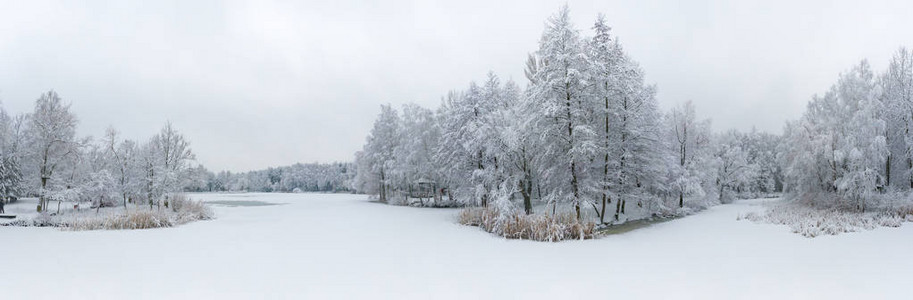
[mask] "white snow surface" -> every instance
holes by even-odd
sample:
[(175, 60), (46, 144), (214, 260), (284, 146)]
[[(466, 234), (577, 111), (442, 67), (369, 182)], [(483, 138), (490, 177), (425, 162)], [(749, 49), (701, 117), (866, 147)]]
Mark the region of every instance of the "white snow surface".
[(551, 243), (502, 239), (475, 228), (455, 224), (457, 210), (389, 206), (368, 201), (366, 196), (334, 194), (192, 194), (191, 198), (213, 201), (261, 201), (286, 204), (270, 206), (215, 206), (217, 220), (196, 222), (174, 228), (126, 231), (63, 231), (51, 228), (0, 227), (0, 294), (3, 299), (340, 299), (416, 298), (423, 299), (548, 299), (609, 298), (632, 299), (669, 298), (692, 299), (871, 299), (908, 297), (913, 268), (913, 225), (810, 239), (790, 232), (788, 227), (735, 220), (739, 214), (762, 209), (760, 200), (747, 200), (711, 208), (698, 214), (625, 233), (594, 240)]

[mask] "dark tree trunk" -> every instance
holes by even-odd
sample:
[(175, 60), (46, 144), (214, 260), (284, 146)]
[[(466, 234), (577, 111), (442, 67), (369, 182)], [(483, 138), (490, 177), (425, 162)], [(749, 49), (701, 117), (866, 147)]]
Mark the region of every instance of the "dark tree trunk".
[(520, 182), (520, 189), (524, 204), (524, 210), (527, 215), (532, 214), (531, 196), (532, 188), (532, 184), (529, 178), (528, 173), (526, 178)]
[(722, 204), (723, 200), (724, 186), (723, 187), (722, 183), (719, 183), (719, 200)]
[(621, 199), (617, 199), (616, 204), (616, 210), (614, 215), (615, 221), (618, 221), (619, 219), (619, 215), (622, 210), (622, 204), (623, 200)]
[[(913, 169), (913, 159), (909, 159), (907, 160), (908, 164), (908, 169)], [(909, 179), (910, 187), (912, 190), (913, 188), (913, 173), (912, 171)]]
[(385, 173), (383, 169), (382, 169), (380, 173), (381, 179), (379, 185), (379, 192), (380, 202), (385, 203), (387, 203), (387, 199), (385, 181)]
[(572, 182), (571, 180), (572, 188), (575, 200), (575, 209), (577, 221), (581, 219), (580, 208), (580, 201), (578, 183), (576, 172), (575, 173), (576, 165), (572, 160), (571, 166)]
[(892, 157), (893, 156), (889, 155), (886, 157), (885, 170), (885, 182), (884, 187), (886, 188), (890, 186), (891, 176), (891, 161)]
[[(484, 156), (482, 150), (478, 150), (478, 156), (477, 169), (480, 170), (484, 170), (484, 163), (483, 165)], [(482, 207), (487, 207), (488, 205), (488, 194), (487, 187), (482, 186), (486, 190), (484, 194), (482, 195), (481, 202)]]
[[(609, 189), (609, 180), (608, 176), (609, 166), (609, 150), (608, 150), (610, 143), (609, 110), (609, 98), (604, 96), (604, 129), (605, 147), (603, 181), (603, 189), (601, 211), (599, 213), (600, 223), (604, 223), (605, 211), (606, 205), (611, 203), (611, 199), (608, 195)], [(609, 86), (608, 82), (604, 83), (605, 90), (608, 90)]]
[[(581, 220), (580, 207), (580, 201), (578, 181), (576, 170), (576, 162), (574, 157), (571, 157), (570, 169), (571, 175), (571, 184), (574, 197), (574, 206), (577, 220)], [(571, 108), (571, 97), (568, 85), (565, 86), (566, 104), (567, 128), (568, 135), (569, 149), (574, 148), (573, 123)]]
[(43, 212), (47, 211), (47, 202), (48, 202), (45, 194), (45, 190), (48, 179), (47, 177), (43, 176), (41, 178), (41, 187), (39, 203), (39, 207), (38, 211)]

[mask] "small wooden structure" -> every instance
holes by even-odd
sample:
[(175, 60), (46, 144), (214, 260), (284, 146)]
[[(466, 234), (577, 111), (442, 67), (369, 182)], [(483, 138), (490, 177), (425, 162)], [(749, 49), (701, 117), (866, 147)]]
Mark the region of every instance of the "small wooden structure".
[[(2, 210), (2, 208), (5, 208), (5, 204), (15, 202), (16, 198), (11, 196), (9, 197), (0, 197), (0, 210)], [(4, 212), (0, 214), (0, 219), (15, 219), (17, 215), (11, 215)]]
[(435, 196), (436, 182), (425, 178), (422, 178), (414, 182), (414, 183), (410, 188), (410, 198), (417, 198), (421, 199), (428, 198), (432, 198)]

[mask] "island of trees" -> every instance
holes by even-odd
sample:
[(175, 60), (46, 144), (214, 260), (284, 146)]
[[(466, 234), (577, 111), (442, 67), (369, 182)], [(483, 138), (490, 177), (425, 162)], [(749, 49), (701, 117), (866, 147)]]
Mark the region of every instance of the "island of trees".
[[(602, 15), (596, 18), (587, 37), (570, 20), (567, 5), (547, 20), (538, 48), (526, 59), (524, 87), (491, 73), (480, 83), (472, 82), (465, 89), (450, 91), (435, 110), (408, 103), (399, 110), (384, 104), (362, 150), (356, 154), (355, 189), (376, 196), (380, 202), (427, 206), (471, 206), (461, 214), (461, 221), (507, 237), (551, 240), (589, 237), (593, 228), (637, 219), (679, 216), (737, 198), (783, 194), (792, 203), (831, 209), (863, 212), (874, 208), (890, 212), (909, 205), (908, 196), (913, 186), (913, 88), (911, 52), (901, 48), (886, 71), (876, 75), (865, 60), (840, 76), (837, 83), (822, 96), (815, 96), (802, 119), (786, 124), (783, 135), (760, 132), (712, 132), (709, 120), (699, 118), (690, 100), (664, 113), (657, 108), (656, 87), (646, 83), (643, 69), (628, 55)], [(425, 189), (431, 184), (431, 195), (416, 197), (415, 191)]]

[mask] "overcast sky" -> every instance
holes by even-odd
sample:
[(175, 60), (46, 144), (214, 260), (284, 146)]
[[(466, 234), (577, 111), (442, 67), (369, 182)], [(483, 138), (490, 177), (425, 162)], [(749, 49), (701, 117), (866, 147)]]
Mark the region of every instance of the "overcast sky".
[[(302, 162), (348, 161), (362, 145), (381, 104), (414, 102), (435, 108), (447, 90), (466, 87), (471, 80), (482, 80), (489, 70), (526, 85), (522, 72), (527, 53), (535, 50), (546, 19), (565, 1), (360, 1), (87, 1), (1, 1), (0, 18), (0, 100), (10, 113), (28, 112), (41, 92), (54, 88), (80, 118), (80, 134), (100, 136), (110, 124), (132, 139), (146, 139), (169, 120), (189, 137), (199, 160), (211, 169), (241, 171)], [(866, 57), (880, 73), (899, 45), (913, 46), (913, 1), (602, 1), (568, 1), (578, 28), (587, 36), (596, 14), (602, 11), (632, 57), (643, 65), (648, 81), (658, 85), (660, 106), (665, 109), (689, 99), (695, 102), (700, 116), (712, 118), (715, 130), (752, 128), (779, 133), (785, 120), (798, 119), (811, 95), (825, 91), (841, 72)]]

